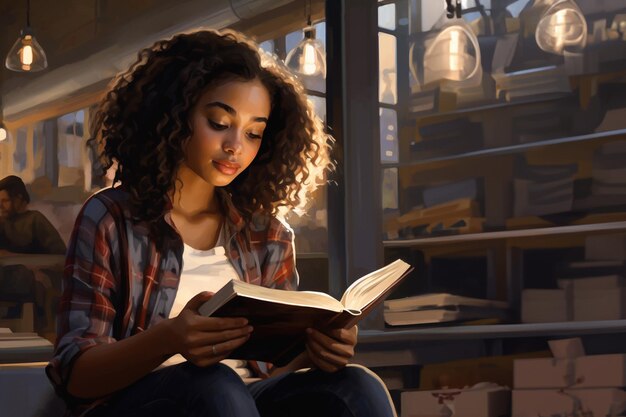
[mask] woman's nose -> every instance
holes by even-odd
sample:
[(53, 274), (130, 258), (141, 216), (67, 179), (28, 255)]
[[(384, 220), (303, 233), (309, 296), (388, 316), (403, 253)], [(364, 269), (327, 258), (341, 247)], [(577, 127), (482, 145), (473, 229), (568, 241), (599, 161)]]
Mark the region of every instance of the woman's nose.
[(233, 154), (237, 154), (241, 152), (243, 144), (242, 141), (242, 135), (238, 132), (234, 132), (233, 134), (228, 136), (223, 144), (223, 148), (225, 152)]

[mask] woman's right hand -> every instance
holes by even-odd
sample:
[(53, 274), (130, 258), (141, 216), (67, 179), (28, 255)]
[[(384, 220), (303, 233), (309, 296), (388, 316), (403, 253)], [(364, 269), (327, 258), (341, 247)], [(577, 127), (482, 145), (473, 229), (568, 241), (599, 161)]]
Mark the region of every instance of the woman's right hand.
[(247, 325), (247, 318), (228, 318), (206, 317), (199, 314), (198, 310), (202, 304), (211, 298), (214, 293), (202, 292), (193, 297), (186, 305), (178, 316), (164, 322), (168, 330), (167, 335), (168, 350), (173, 354), (179, 353), (189, 361), (197, 366), (204, 367), (217, 363), (227, 358), (233, 350), (242, 345), (249, 339), (252, 327)]

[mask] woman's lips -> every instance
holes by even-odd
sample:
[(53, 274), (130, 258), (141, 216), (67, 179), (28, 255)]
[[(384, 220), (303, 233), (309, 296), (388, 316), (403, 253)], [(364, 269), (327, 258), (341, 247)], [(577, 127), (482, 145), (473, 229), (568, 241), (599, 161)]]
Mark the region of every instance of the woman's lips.
[(214, 159), (213, 164), (217, 170), (226, 175), (233, 175), (237, 172), (241, 165), (227, 161), (219, 161), (215, 160)]

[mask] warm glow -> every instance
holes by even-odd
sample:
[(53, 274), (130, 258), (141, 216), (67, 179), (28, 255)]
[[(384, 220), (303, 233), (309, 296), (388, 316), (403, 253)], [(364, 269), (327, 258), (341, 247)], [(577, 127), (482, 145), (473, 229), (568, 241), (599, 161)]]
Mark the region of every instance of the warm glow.
[(31, 46), (29, 45), (25, 45), (20, 52), (20, 60), (23, 65), (30, 66), (33, 62), (33, 51)]
[(316, 53), (314, 46), (309, 43), (304, 44), (303, 58), (304, 62), (303, 67), (303, 73), (307, 75), (311, 75), (315, 74), (317, 70)]
[(5, 128), (0, 127), (0, 142), (6, 140), (7, 138), (7, 132)]
[(557, 47), (560, 51), (563, 47), (567, 30), (567, 21), (566, 16), (567, 10), (559, 10), (554, 16), (555, 20), (554, 27), (554, 34), (556, 42)]
[(460, 32), (457, 30), (452, 30), (450, 33), (449, 59), (449, 69), (452, 71), (458, 71), (461, 69), (460, 60)]

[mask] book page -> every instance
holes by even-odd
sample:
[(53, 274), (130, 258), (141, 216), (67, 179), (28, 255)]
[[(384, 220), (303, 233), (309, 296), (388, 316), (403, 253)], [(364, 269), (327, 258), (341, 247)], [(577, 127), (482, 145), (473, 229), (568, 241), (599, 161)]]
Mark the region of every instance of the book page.
[(372, 272), (354, 282), (345, 292), (341, 301), (346, 309), (360, 311), (376, 300), (382, 295), (391, 287), (410, 269), (410, 265), (400, 259), (378, 270)]

